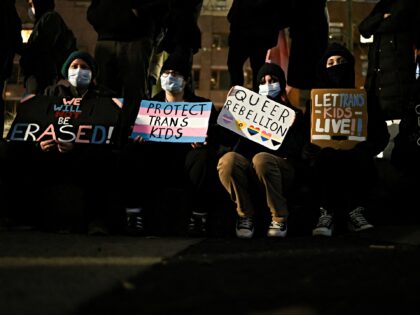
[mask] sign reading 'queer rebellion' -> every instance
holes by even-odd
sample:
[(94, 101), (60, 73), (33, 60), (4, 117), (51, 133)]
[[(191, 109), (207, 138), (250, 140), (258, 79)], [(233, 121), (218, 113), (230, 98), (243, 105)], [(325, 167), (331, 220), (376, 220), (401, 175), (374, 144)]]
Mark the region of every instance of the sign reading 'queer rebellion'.
[(22, 100), (17, 109), (17, 114), (6, 138), (12, 141), (34, 141), (38, 142), (51, 139), (57, 140), (63, 142), (71, 142), (93, 144), (108, 144), (112, 142), (113, 132), (117, 123), (122, 106), (123, 106), (122, 99), (117, 99), (105, 97), (91, 98), (84, 99), (80, 98), (65, 98), (45, 96), (34, 96), (32, 95)]
[(131, 136), (133, 138), (139, 136), (148, 141), (163, 142), (202, 143), (206, 141), (207, 132), (212, 105), (212, 102), (163, 102), (142, 100), (141, 102), (137, 118)]
[(283, 141), (290, 127), (293, 123), (296, 115), (295, 111), (288, 107), (259, 94), (240, 86), (234, 86), (229, 92), (223, 107), (218, 117), (217, 123), (222, 126), (244, 137), (260, 144), (272, 150), (277, 150)]
[(359, 89), (312, 89), (311, 94), (311, 142), (321, 147), (330, 147), (338, 149), (350, 149), (360, 142), (366, 140), (367, 134), (367, 106), (366, 91)]

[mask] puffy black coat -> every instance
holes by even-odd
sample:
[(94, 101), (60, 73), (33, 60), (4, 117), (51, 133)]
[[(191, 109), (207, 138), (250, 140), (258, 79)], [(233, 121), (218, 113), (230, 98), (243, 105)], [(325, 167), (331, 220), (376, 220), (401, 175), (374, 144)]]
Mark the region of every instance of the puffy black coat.
[[(409, 0), (390, 1), (392, 0), (382, 0), (374, 7), (372, 11), (359, 25), (359, 30), (362, 36), (367, 38), (373, 35), (375, 39), (369, 48), (367, 78), (366, 76), (365, 87), (368, 93), (374, 93), (378, 98), (379, 105), (384, 111), (386, 119), (400, 119), (402, 116), (403, 108), (407, 106), (414, 85), (415, 77), (415, 69), (414, 48), (418, 41), (420, 10), (420, 2)], [(384, 18), (385, 13), (391, 14), (388, 18)]]

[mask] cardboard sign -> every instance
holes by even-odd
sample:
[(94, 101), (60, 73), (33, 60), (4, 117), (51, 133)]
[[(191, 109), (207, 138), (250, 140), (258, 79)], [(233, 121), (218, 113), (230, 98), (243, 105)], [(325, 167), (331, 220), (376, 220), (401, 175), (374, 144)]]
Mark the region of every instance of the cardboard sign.
[(108, 144), (112, 143), (113, 137), (113, 132), (118, 121), (121, 109), (123, 105), (122, 99), (118, 99), (106, 97), (89, 98), (85, 99), (79, 98), (66, 98), (30, 95), (22, 100), (17, 109), (17, 114), (8, 133), (7, 138), (12, 141), (34, 141), (38, 142), (46, 140), (53, 139), (63, 142), (69, 142), (93, 144)]
[(235, 86), (229, 92), (223, 107), (218, 117), (217, 123), (222, 126), (244, 137), (260, 144), (272, 150), (277, 150), (281, 145), (290, 127), (294, 122), (296, 114), (294, 110), (282, 104), (276, 102), (266, 97), (240, 86)]
[(311, 92), (311, 142), (321, 147), (330, 147), (338, 149), (351, 149), (358, 143), (366, 140), (367, 134), (367, 103), (366, 92), (361, 89), (313, 89)]
[(141, 103), (137, 118), (131, 136), (133, 138), (140, 136), (148, 141), (163, 142), (200, 143), (206, 142), (207, 132), (211, 110), (213, 106), (211, 102), (163, 102), (143, 100)]

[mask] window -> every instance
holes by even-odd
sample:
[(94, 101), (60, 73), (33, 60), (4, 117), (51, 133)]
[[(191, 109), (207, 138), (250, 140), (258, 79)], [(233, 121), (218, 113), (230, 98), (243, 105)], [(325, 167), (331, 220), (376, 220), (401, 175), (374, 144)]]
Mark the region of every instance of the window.
[(230, 86), (230, 76), (228, 71), (226, 70), (220, 69), (214, 69), (211, 71), (210, 88), (212, 90), (229, 90)]
[(214, 33), (213, 36), (212, 45), (212, 49), (220, 50), (223, 48), (227, 48), (228, 46), (228, 35), (226, 34), (220, 34)]

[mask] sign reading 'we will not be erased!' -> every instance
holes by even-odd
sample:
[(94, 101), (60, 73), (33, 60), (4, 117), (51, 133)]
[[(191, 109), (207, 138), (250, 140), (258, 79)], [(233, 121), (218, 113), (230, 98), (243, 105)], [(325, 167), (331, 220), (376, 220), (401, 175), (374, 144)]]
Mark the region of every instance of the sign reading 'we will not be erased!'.
[(277, 150), (281, 145), (290, 127), (293, 123), (296, 115), (295, 111), (288, 107), (259, 94), (240, 86), (234, 86), (229, 92), (223, 107), (218, 117), (217, 123), (222, 126), (244, 137), (260, 144), (272, 150)]
[(17, 110), (17, 114), (8, 133), (7, 138), (12, 141), (33, 141), (38, 142), (51, 139), (57, 140), (63, 142), (70, 142), (92, 144), (109, 144), (113, 142), (113, 132), (118, 121), (123, 103), (122, 99), (106, 97), (100, 97), (81, 99), (83, 98), (64, 98), (49, 96), (40, 96), (31, 95), (21, 100)]
[(311, 142), (321, 147), (330, 147), (338, 149), (351, 149), (358, 143), (366, 140), (367, 134), (367, 101), (365, 89), (313, 89), (311, 92)]
[(140, 106), (139, 110), (131, 136), (133, 138), (140, 136), (147, 141), (162, 142), (199, 143), (204, 143), (206, 140), (207, 132), (212, 106), (212, 102), (160, 102), (156, 101), (142, 100)]

